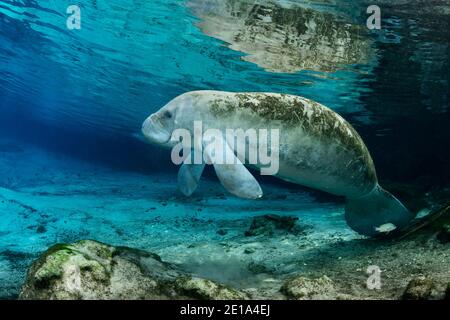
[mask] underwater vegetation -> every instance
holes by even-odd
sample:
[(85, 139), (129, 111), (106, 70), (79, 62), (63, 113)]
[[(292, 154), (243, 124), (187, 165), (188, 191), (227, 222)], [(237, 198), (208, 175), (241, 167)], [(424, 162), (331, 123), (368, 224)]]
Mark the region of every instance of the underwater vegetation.
[[(79, 0), (80, 28), (67, 29), (68, 5), (65, 1), (7, 0), (0, 2), (0, 244), (0, 299), (442, 299), (449, 296), (450, 270), (450, 129), (449, 91), (450, 72), (450, 4), (449, 0), (376, 1), (381, 10), (381, 29), (369, 30), (366, 25), (369, 1), (185, 0)], [(381, 184), (418, 216), (401, 232), (387, 230), (388, 237), (368, 239), (346, 226), (344, 198), (268, 177), (256, 176), (264, 189), (264, 197), (257, 200), (240, 199), (226, 192), (208, 166), (195, 193), (187, 198), (177, 190), (177, 167), (170, 162), (170, 151), (142, 142), (142, 122), (178, 95), (197, 90), (212, 90), (232, 92), (271, 92), (301, 96), (327, 106), (347, 120), (360, 135), (371, 154)], [(241, 107), (274, 117), (270, 99), (260, 108), (244, 99)], [(298, 120), (287, 105), (279, 114), (294, 125)], [(216, 106), (218, 118), (230, 111)]]

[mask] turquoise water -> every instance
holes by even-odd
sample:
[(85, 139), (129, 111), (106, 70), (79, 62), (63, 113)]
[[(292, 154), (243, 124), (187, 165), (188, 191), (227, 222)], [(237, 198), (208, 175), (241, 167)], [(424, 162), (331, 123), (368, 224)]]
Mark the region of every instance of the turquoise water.
[[(289, 272), (301, 259), (303, 251), (332, 242), (359, 238), (344, 224), (342, 199), (271, 179), (261, 179), (267, 197), (259, 202), (243, 201), (227, 195), (210, 171), (194, 199), (183, 198), (176, 189), (176, 167), (171, 164), (169, 152), (145, 144), (137, 137), (144, 119), (178, 95), (191, 90), (254, 91), (278, 92), (301, 95), (324, 104), (347, 118), (362, 135), (373, 155), (381, 181), (419, 187), (421, 194), (440, 188), (450, 180), (449, 151), (449, 27), (450, 3), (445, 0), (426, 5), (420, 1), (379, 2), (383, 15), (382, 30), (367, 30), (367, 1), (246, 1), (242, 0), (206, 1), (83, 0), (76, 2), (81, 10), (81, 30), (69, 30), (66, 26), (68, 2), (62, 1), (0, 1), (0, 201), (0, 297), (15, 297), (31, 260), (53, 243), (90, 238), (118, 245), (127, 245), (155, 251), (167, 259), (207, 276), (214, 275), (225, 264), (228, 271), (221, 280), (232, 283), (241, 282), (248, 276), (240, 249), (225, 252), (221, 243), (226, 242), (237, 248), (249, 239), (240, 238), (254, 216), (270, 213), (296, 216), (313, 230), (304, 237), (270, 238), (254, 244), (267, 248), (256, 259), (263, 262), (273, 256), (274, 265), (285, 263), (277, 272)], [(216, 231), (226, 228), (227, 236), (221, 236)], [(293, 248), (300, 252), (292, 257)], [(185, 249), (191, 243), (196, 249)]]
[(2, 15), (2, 107), (7, 109), (7, 103), (13, 99), (16, 109), (23, 108), (29, 112), (29, 117), (56, 126), (62, 122), (75, 129), (80, 126), (106, 133), (113, 131), (128, 134), (135, 132), (147, 115), (158, 109), (173, 97), (183, 92), (200, 89), (211, 89), (237, 91), (270, 91), (296, 93), (315, 99), (337, 109), (359, 110), (357, 98), (360, 93), (354, 82), (358, 74), (344, 71), (323, 75), (313, 71), (292, 75), (266, 72), (256, 65), (242, 61), (243, 53), (228, 49), (224, 42), (205, 35), (196, 25), (199, 20), (183, 1), (80, 1), (82, 13), (82, 30), (67, 30), (66, 25), (66, 3), (58, 1), (33, 1), (13, 2), (5, 1), (0, 8)]

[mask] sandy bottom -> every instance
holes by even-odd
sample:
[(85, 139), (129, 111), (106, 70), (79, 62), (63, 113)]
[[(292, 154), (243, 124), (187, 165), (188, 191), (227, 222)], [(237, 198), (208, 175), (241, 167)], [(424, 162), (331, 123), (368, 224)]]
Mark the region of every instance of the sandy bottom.
[[(318, 198), (315, 194), (296, 187), (264, 184), (265, 198), (257, 201), (240, 200), (228, 194), (215, 179), (204, 179), (200, 188), (192, 198), (184, 198), (176, 189), (176, 174), (150, 175), (119, 171), (74, 160), (61, 155), (48, 153), (31, 146), (14, 146), (8, 142), (1, 142), (0, 147), (0, 211), (0, 298), (16, 298), (31, 262), (51, 245), (61, 242), (67, 243), (83, 239), (91, 239), (114, 245), (135, 247), (158, 253), (164, 260), (178, 265), (183, 270), (246, 290), (256, 298), (283, 298), (278, 289), (288, 277), (299, 274), (311, 277), (327, 276), (333, 280), (338, 291), (350, 298), (362, 299), (371, 298), (395, 299), (401, 295), (410, 279), (419, 275), (431, 275), (441, 287), (450, 281), (449, 245), (440, 243), (432, 237), (399, 241), (385, 241), (367, 240), (353, 232), (345, 225), (342, 202)], [(251, 226), (253, 217), (266, 214), (298, 217), (299, 232), (280, 232), (249, 237), (244, 234)], [(373, 265), (381, 268), (382, 290), (367, 290), (367, 268)]]

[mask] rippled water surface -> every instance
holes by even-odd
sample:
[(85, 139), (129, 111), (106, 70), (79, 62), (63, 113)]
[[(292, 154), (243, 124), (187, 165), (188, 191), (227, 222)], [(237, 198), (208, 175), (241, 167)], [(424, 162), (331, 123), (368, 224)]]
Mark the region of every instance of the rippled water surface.
[[(365, 26), (367, 4), (361, 1), (349, 5), (345, 2), (277, 1), (220, 1), (81, 1), (82, 30), (66, 29), (66, 2), (52, 1), (2, 1), (0, 9), (1, 17), (2, 105), (4, 109), (11, 101), (28, 112), (28, 116), (55, 122), (69, 119), (78, 124), (105, 129), (132, 131), (144, 116), (178, 93), (194, 89), (277, 91), (306, 95), (344, 112), (360, 112), (366, 116), (378, 111), (369, 109), (367, 99), (379, 91), (377, 100), (401, 103), (392, 110), (378, 112), (395, 114), (429, 112), (445, 113), (448, 102), (448, 7), (446, 1), (387, 2), (383, 8), (383, 30), (369, 32)], [(414, 97), (420, 98), (413, 106), (405, 107), (404, 100), (412, 101)], [(380, 83), (374, 86), (381, 76), (392, 84)], [(387, 67), (390, 62), (397, 66), (391, 70)], [(394, 91), (393, 85), (403, 89)]]
[[(383, 29), (369, 31), (366, 26), (368, 2), (362, 1), (255, 1), (240, 0), (142, 1), (80, 1), (82, 30), (68, 30), (66, 24), (68, 3), (61, 1), (1, 1), (0, 6), (0, 105), (4, 127), (11, 124), (10, 119), (22, 122), (32, 121), (48, 127), (64, 127), (72, 132), (90, 129), (101, 135), (128, 136), (136, 132), (144, 118), (178, 94), (191, 90), (208, 89), (239, 91), (266, 91), (298, 94), (318, 101), (340, 112), (356, 125), (367, 126), (367, 135), (377, 155), (377, 145), (383, 145), (385, 153), (396, 152), (397, 139), (415, 139), (422, 149), (415, 157), (425, 158), (437, 148), (437, 153), (448, 153), (441, 145), (450, 136), (444, 128), (448, 119), (449, 69), (449, 1), (381, 1)], [(432, 126), (439, 132), (429, 132)], [(396, 140), (385, 139), (387, 134)]]

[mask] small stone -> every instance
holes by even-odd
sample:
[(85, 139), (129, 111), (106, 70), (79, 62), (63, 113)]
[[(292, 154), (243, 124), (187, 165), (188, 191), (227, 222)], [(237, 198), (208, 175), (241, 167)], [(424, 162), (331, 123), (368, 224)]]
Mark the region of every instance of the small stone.
[(251, 248), (247, 248), (244, 250), (244, 254), (251, 254), (255, 252), (255, 250)]
[(279, 291), (291, 299), (306, 300), (312, 299), (316, 300), (331, 299), (335, 293), (335, 289), (332, 280), (326, 276), (314, 279), (311, 279), (301, 276), (290, 279), (282, 285)]
[(175, 282), (175, 287), (177, 291), (183, 294), (187, 297), (202, 300), (242, 300), (249, 299), (247, 295), (234, 289), (221, 285), (209, 280), (193, 277), (179, 277)]
[(46, 227), (43, 225), (39, 225), (37, 229), (36, 228), (36, 233), (40, 233), (38, 234), (45, 233), (47, 231)]
[(404, 293), (402, 298), (405, 300), (427, 300), (431, 296), (434, 284), (432, 279), (424, 276), (420, 276), (411, 280), (408, 285)]
[(249, 271), (255, 274), (269, 273), (269, 271), (267, 267), (265, 265), (254, 262), (250, 262), (247, 267)]
[(251, 236), (268, 235), (272, 235), (276, 233), (294, 233), (300, 230), (297, 225), (298, 217), (281, 216), (272, 214), (262, 216), (254, 217), (251, 225), (249, 229), (245, 232), (245, 236), (249, 237)]
[(228, 232), (228, 231), (223, 229), (219, 229), (217, 232), (218, 235), (225, 236)]

